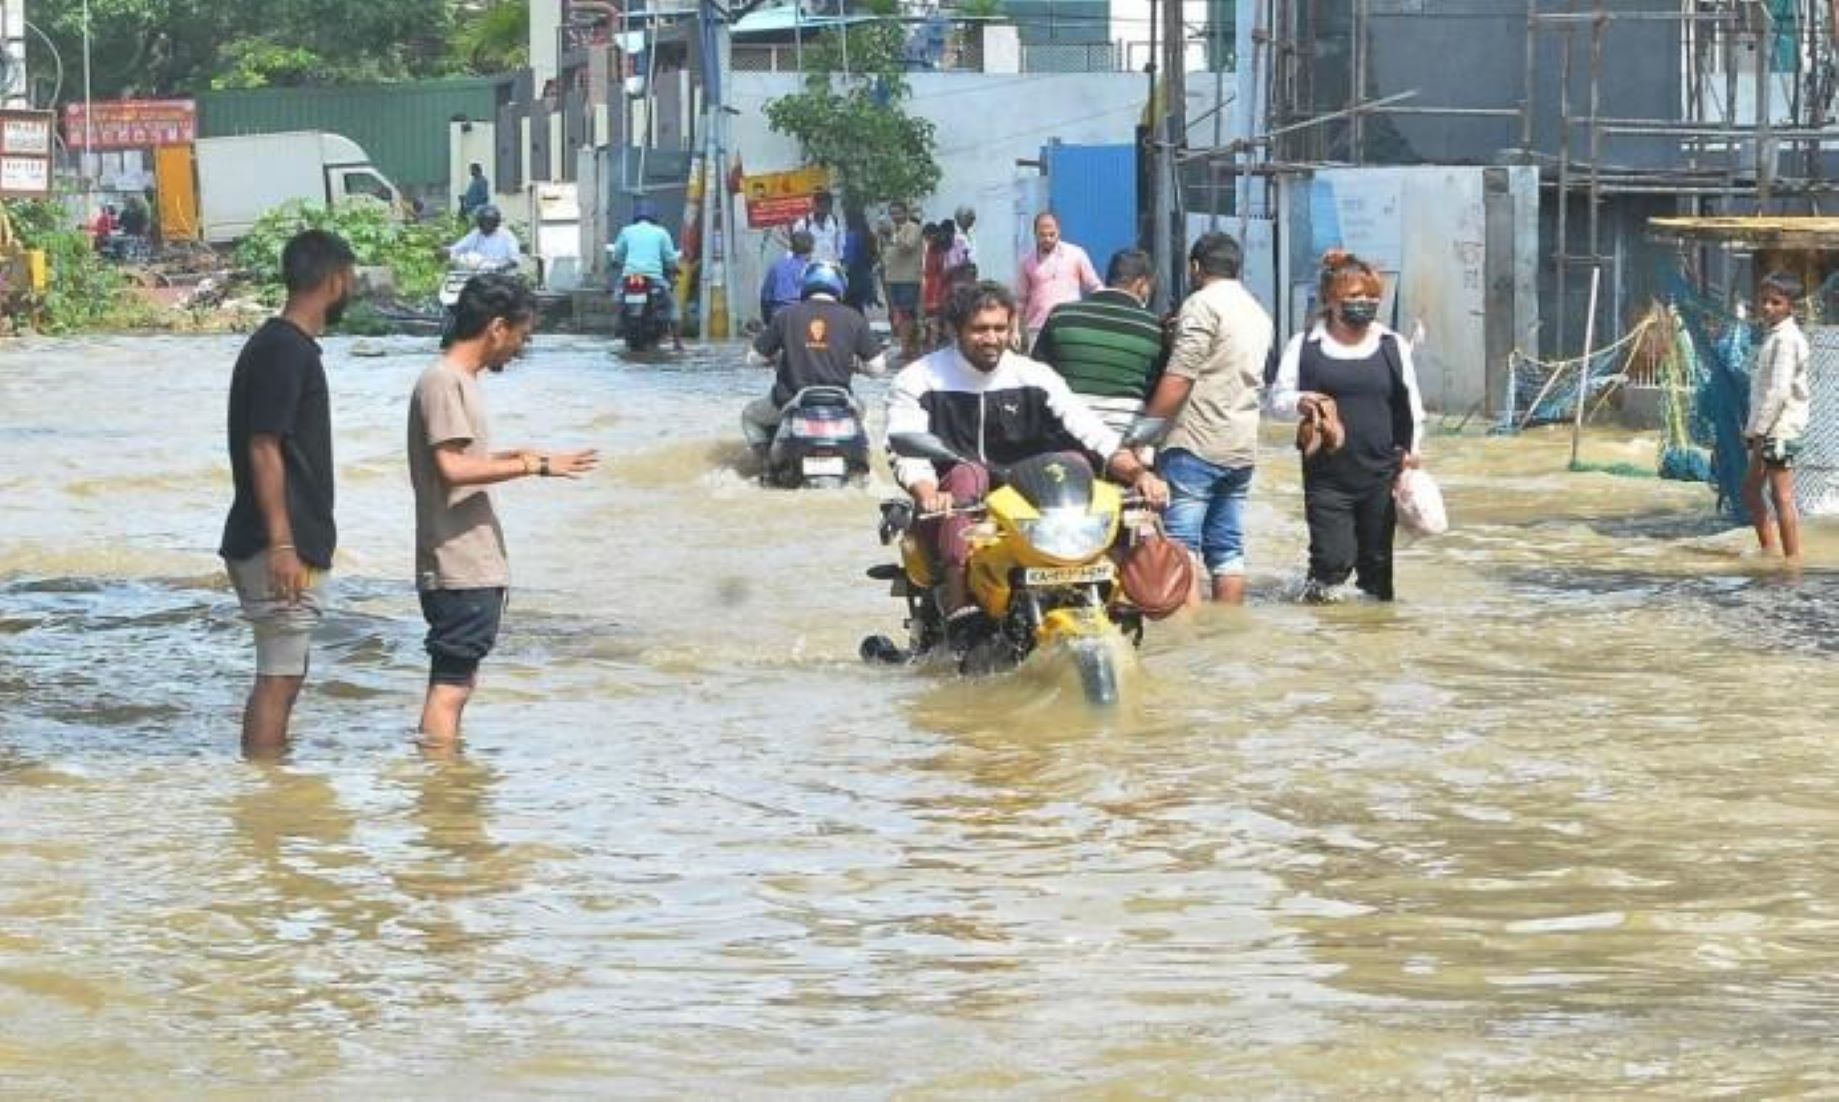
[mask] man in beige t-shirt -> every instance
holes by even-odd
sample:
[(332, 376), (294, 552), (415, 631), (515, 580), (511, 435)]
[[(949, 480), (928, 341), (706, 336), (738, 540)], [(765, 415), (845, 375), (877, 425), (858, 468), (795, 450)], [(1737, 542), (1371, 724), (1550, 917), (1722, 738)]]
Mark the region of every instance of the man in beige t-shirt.
[(424, 746), (449, 746), (458, 738), (461, 715), (476, 683), (478, 665), (494, 646), (510, 581), (503, 533), (487, 486), (531, 475), (575, 478), (597, 466), (596, 452), (490, 451), (487, 418), (477, 378), (485, 371), (499, 372), (520, 353), (534, 326), (537, 302), (528, 287), (511, 275), (482, 275), (469, 280), (456, 305), (453, 326), (443, 341), (443, 357), (418, 379), (408, 409), (407, 453), (416, 506), (416, 573), (421, 605), (430, 628), (425, 643), (431, 659), (430, 679), (419, 728)]
[(1173, 427), (1157, 457), (1157, 469), (1169, 485), (1170, 503), (1164, 518), (1168, 533), (1200, 559), (1211, 578), (1212, 597), (1219, 602), (1243, 603), (1245, 566), (1244, 514), (1255, 467), (1264, 369), (1273, 337), (1272, 319), (1241, 282), (1242, 251), (1236, 240), (1221, 232), (1201, 236), (1190, 250), (1190, 274), (1198, 286), (1182, 305), (1165, 372), (1145, 410), (1145, 416), (1173, 418)]

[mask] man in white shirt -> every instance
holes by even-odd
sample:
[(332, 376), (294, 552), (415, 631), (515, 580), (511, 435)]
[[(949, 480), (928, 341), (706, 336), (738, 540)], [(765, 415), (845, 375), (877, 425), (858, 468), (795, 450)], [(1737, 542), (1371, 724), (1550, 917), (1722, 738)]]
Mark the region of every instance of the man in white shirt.
[(457, 263), (478, 267), (508, 269), (517, 266), (522, 261), (519, 242), (511, 231), (502, 227), (502, 214), (495, 205), (487, 204), (475, 213), (475, 228), (448, 249), (450, 258)]
[(813, 198), (812, 213), (794, 223), (791, 231), (810, 233), (813, 239), (812, 260), (841, 264), (844, 256), (845, 234), (843, 223), (834, 213), (834, 198), (828, 190), (820, 190)]

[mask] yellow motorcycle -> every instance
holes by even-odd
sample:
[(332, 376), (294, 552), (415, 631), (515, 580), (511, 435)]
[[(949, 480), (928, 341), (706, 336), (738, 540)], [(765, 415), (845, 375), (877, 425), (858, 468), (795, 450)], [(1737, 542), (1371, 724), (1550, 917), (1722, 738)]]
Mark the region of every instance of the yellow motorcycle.
[[(884, 635), (867, 638), (860, 649), (865, 660), (890, 664), (918, 660), (944, 651), (956, 659), (962, 674), (980, 675), (1012, 669), (1038, 652), (1061, 652), (1071, 658), (1088, 702), (1103, 707), (1119, 700), (1119, 655), (1142, 639), (1143, 615), (1125, 598), (1112, 552), (1122, 530), (1147, 514), (1117, 486), (1097, 478), (1088, 464), (1057, 453), (1027, 459), (997, 473), (1003, 484), (979, 504), (959, 510), (982, 518), (969, 531), (968, 593), (981, 615), (951, 622), (950, 638), (941, 606), (943, 574), (928, 540), (913, 529), (918, 517), (910, 499), (889, 500), (881, 505), (880, 537), (884, 547), (898, 540), (901, 562), (873, 567), (868, 576), (891, 583), (891, 595), (906, 600), (910, 643), (904, 650)], [(932, 434), (894, 434), (888, 443), (896, 455), (951, 463), (967, 461)]]

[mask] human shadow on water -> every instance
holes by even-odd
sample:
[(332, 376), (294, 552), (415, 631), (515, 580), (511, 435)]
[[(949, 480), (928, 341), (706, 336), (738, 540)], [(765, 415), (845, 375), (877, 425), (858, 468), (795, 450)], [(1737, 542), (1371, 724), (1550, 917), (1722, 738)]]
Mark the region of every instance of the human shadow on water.
[(1839, 654), (1839, 572), (1827, 570), (1787, 570), (1775, 562), (1756, 572), (1695, 575), (1617, 571), (1550, 569), (1516, 571), (1507, 575), (1507, 585), (1522, 595), (1556, 603), (1580, 599), (1603, 609), (1619, 604), (1695, 606), (1712, 611), (1711, 623), (1738, 639), (1748, 639), (1758, 648), (1816, 654)]

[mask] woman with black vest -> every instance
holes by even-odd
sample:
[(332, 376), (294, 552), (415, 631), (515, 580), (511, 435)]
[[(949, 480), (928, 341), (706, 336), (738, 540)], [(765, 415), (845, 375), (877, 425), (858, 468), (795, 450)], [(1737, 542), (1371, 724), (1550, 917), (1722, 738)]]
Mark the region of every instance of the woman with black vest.
[(1279, 363), (1269, 402), (1275, 414), (1329, 426), (1303, 458), (1305, 512), (1310, 534), (1308, 600), (1329, 600), (1352, 573), (1360, 590), (1382, 601), (1393, 600), (1393, 544), (1397, 518), (1392, 491), (1401, 469), (1419, 465), (1424, 413), (1408, 342), (1375, 319), (1384, 287), (1373, 266), (1342, 250), (1330, 250), (1323, 258), (1319, 289), (1320, 319), (1289, 342)]

